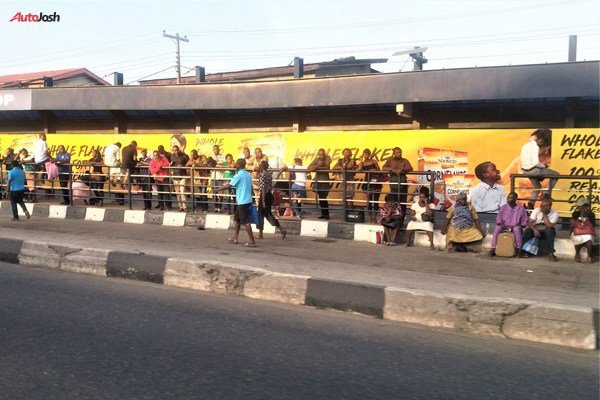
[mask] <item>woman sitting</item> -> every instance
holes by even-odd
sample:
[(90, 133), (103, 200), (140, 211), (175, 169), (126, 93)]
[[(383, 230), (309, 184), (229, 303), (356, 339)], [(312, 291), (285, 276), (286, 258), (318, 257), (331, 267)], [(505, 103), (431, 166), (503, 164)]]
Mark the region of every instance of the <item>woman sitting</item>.
[(572, 220), (571, 225), (573, 228), (573, 232), (571, 237), (575, 248), (575, 262), (583, 262), (580, 252), (584, 246), (587, 250), (587, 261), (592, 264), (592, 252), (594, 241), (594, 237), (596, 233), (595, 228), (595, 217), (589, 206), (589, 201), (582, 196), (576, 203), (577, 209), (572, 215)]
[(430, 243), (430, 249), (434, 250), (435, 249), (433, 241), (433, 237), (435, 205), (433, 203), (429, 203), (428, 195), (424, 192), (419, 193), (418, 201), (412, 204), (411, 208), (407, 214), (410, 215), (410, 219), (406, 229), (407, 237), (407, 247), (410, 247), (414, 245), (414, 231), (419, 230), (426, 232)]
[(484, 235), (480, 225), (477, 213), (471, 205), (467, 205), (467, 197), (466, 193), (462, 192), (457, 195), (456, 204), (450, 207), (441, 233), (446, 236), (446, 251), (449, 252), (454, 247), (457, 252), (467, 252), (466, 244), (483, 239)]
[(385, 197), (385, 203), (380, 210), (380, 222), (384, 229), (384, 233), (383, 244), (389, 246), (395, 246), (397, 237), (398, 231), (403, 222), (404, 218), (400, 205), (396, 202), (397, 196), (388, 193)]

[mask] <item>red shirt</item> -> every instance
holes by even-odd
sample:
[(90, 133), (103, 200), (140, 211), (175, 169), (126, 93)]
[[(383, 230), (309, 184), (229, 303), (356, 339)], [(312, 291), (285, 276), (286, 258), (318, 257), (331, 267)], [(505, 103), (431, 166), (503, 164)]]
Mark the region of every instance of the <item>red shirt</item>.
[(170, 165), (169, 161), (163, 156), (159, 156), (159, 160), (152, 159), (149, 164), (149, 171), (158, 182), (163, 182), (169, 174), (167, 169), (163, 168)]

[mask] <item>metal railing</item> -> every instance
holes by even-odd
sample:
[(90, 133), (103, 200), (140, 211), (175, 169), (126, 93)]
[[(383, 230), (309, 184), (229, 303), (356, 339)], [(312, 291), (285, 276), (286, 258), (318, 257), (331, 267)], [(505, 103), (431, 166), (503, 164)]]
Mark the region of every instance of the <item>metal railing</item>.
[[(124, 167), (85, 162), (60, 165), (69, 171), (55, 179), (47, 180), (47, 173), (40, 170), (40, 164), (23, 163), (26, 174), (28, 199), (35, 202), (41, 196), (48, 198), (62, 198), (69, 204), (81, 199), (92, 205), (102, 205), (110, 200), (120, 205), (126, 205), (132, 210), (135, 204), (143, 203), (146, 209), (158, 199), (158, 207), (168, 209), (175, 203), (189, 211), (208, 211), (210, 205), (219, 210), (232, 212), (235, 201), (235, 190), (217, 194), (213, 191), (229, 181), (235, 173), (235, 168), (211, 167), (162, 167), (167, 173), (162, 177), (151, 175), (147, 166), (136, 166), (133, 174), (129, 175)], [(271, 174), (288, 174), (285, 178), (273, 178), (273, 189), (281, 192), (282, 204), (277, 206), (293, 216), (294, 208), (312, 206), (316, 209), (324, 207), (326, 212), (341, 212), (346, 220), (349, 212), (358, 211), (374, 218), (380, 205), (384, 203), (382, 197), (388, 193), (396, 194), (399, 203), (405, 208), (418, 193), (419, 187), (428, 186), (431, 203), (434, 196), (435, 174), (431, 172), (414, 172), (398, 175), (383, 171), (335, 170), (320, 170), (319, 175), (327, 174), (328, 179), (316, 179), (316, 173), (303, 169), (290, 169), (286, 170), (270, 169)], [(307, 173), (304, 190), (294, 190), (292, 184), (300, 182), (289, 173)], [(6, 189), (7, 165), (0, 164), (0, 184), (3, 194)], [(254, 200), (258, 202), (258, 179), (253, 171)]]
[[(520, 197), (516, 200), (524, 200), (534, 203), (541, 200), (544, 193), (548, 193), (554, 203), (566, 203), (573, 204), (581, 197), (585, 197), (591, 206), (596, 206), (600, 205), (600, 190), (597, 183), (600, 181), (600, 176), (596, 175), (544, 175), (534, 176), (523, 174), (510, 174), (510, 188), (511, 192), (528, 191), (538, 190), (542, 195), (535, 199), (531, 196), (527, 197)], [(516, 179), (523, 179), (528, 181), (532, 178), (542, 180), (558, 180), (552, 189), (548, 187), (543, 187), (539, 189), (529, 186), (518, 186)], [(569, 188), (566, 189), (557, 187), (561, 180), (566, 180), (570, 182)], [(587, 184), (576, 184), (583, 181)]]

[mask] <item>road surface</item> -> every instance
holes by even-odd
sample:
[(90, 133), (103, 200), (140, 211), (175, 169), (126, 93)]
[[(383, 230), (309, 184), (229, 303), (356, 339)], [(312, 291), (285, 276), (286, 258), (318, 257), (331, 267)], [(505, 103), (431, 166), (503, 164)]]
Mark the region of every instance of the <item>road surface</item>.
[(566, 399), (598, 399), (598, 353), (467, 335), (388, 322), (361, 316), (176, 289), (158, 285), (64, 273), (59, 271), (28, 268), (0, 263), (0, 399), (414, 399)]

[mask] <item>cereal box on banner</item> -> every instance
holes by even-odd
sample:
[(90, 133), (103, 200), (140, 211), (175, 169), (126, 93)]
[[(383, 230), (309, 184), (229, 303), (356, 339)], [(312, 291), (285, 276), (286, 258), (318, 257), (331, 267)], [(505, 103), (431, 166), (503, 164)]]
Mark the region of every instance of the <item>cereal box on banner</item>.
[(455, 204), (457, 195), (461, 192), (466, 191), (469, 199), (470, 199), (470, 190), (472, 186), (475, 179), (475, 174), (444, 174), (443, 177), (445, 184), (445, 205), (447, 209), (454, 204)]
[[(445, 180), (447, 176), (466, 174), (468, 171), (468, 156), (467, 152), (435, 148), (423, 148), (418, 151), (418, 171), (434, 172), (435, 176), (434, 195), (434, 202), (437, 210), (444, 210), (454, 203), (447, 201), (447, 194)], [(427, 176), (419, 176), (419, 183), (424, 184), (429, 184), (430, 178)]]

